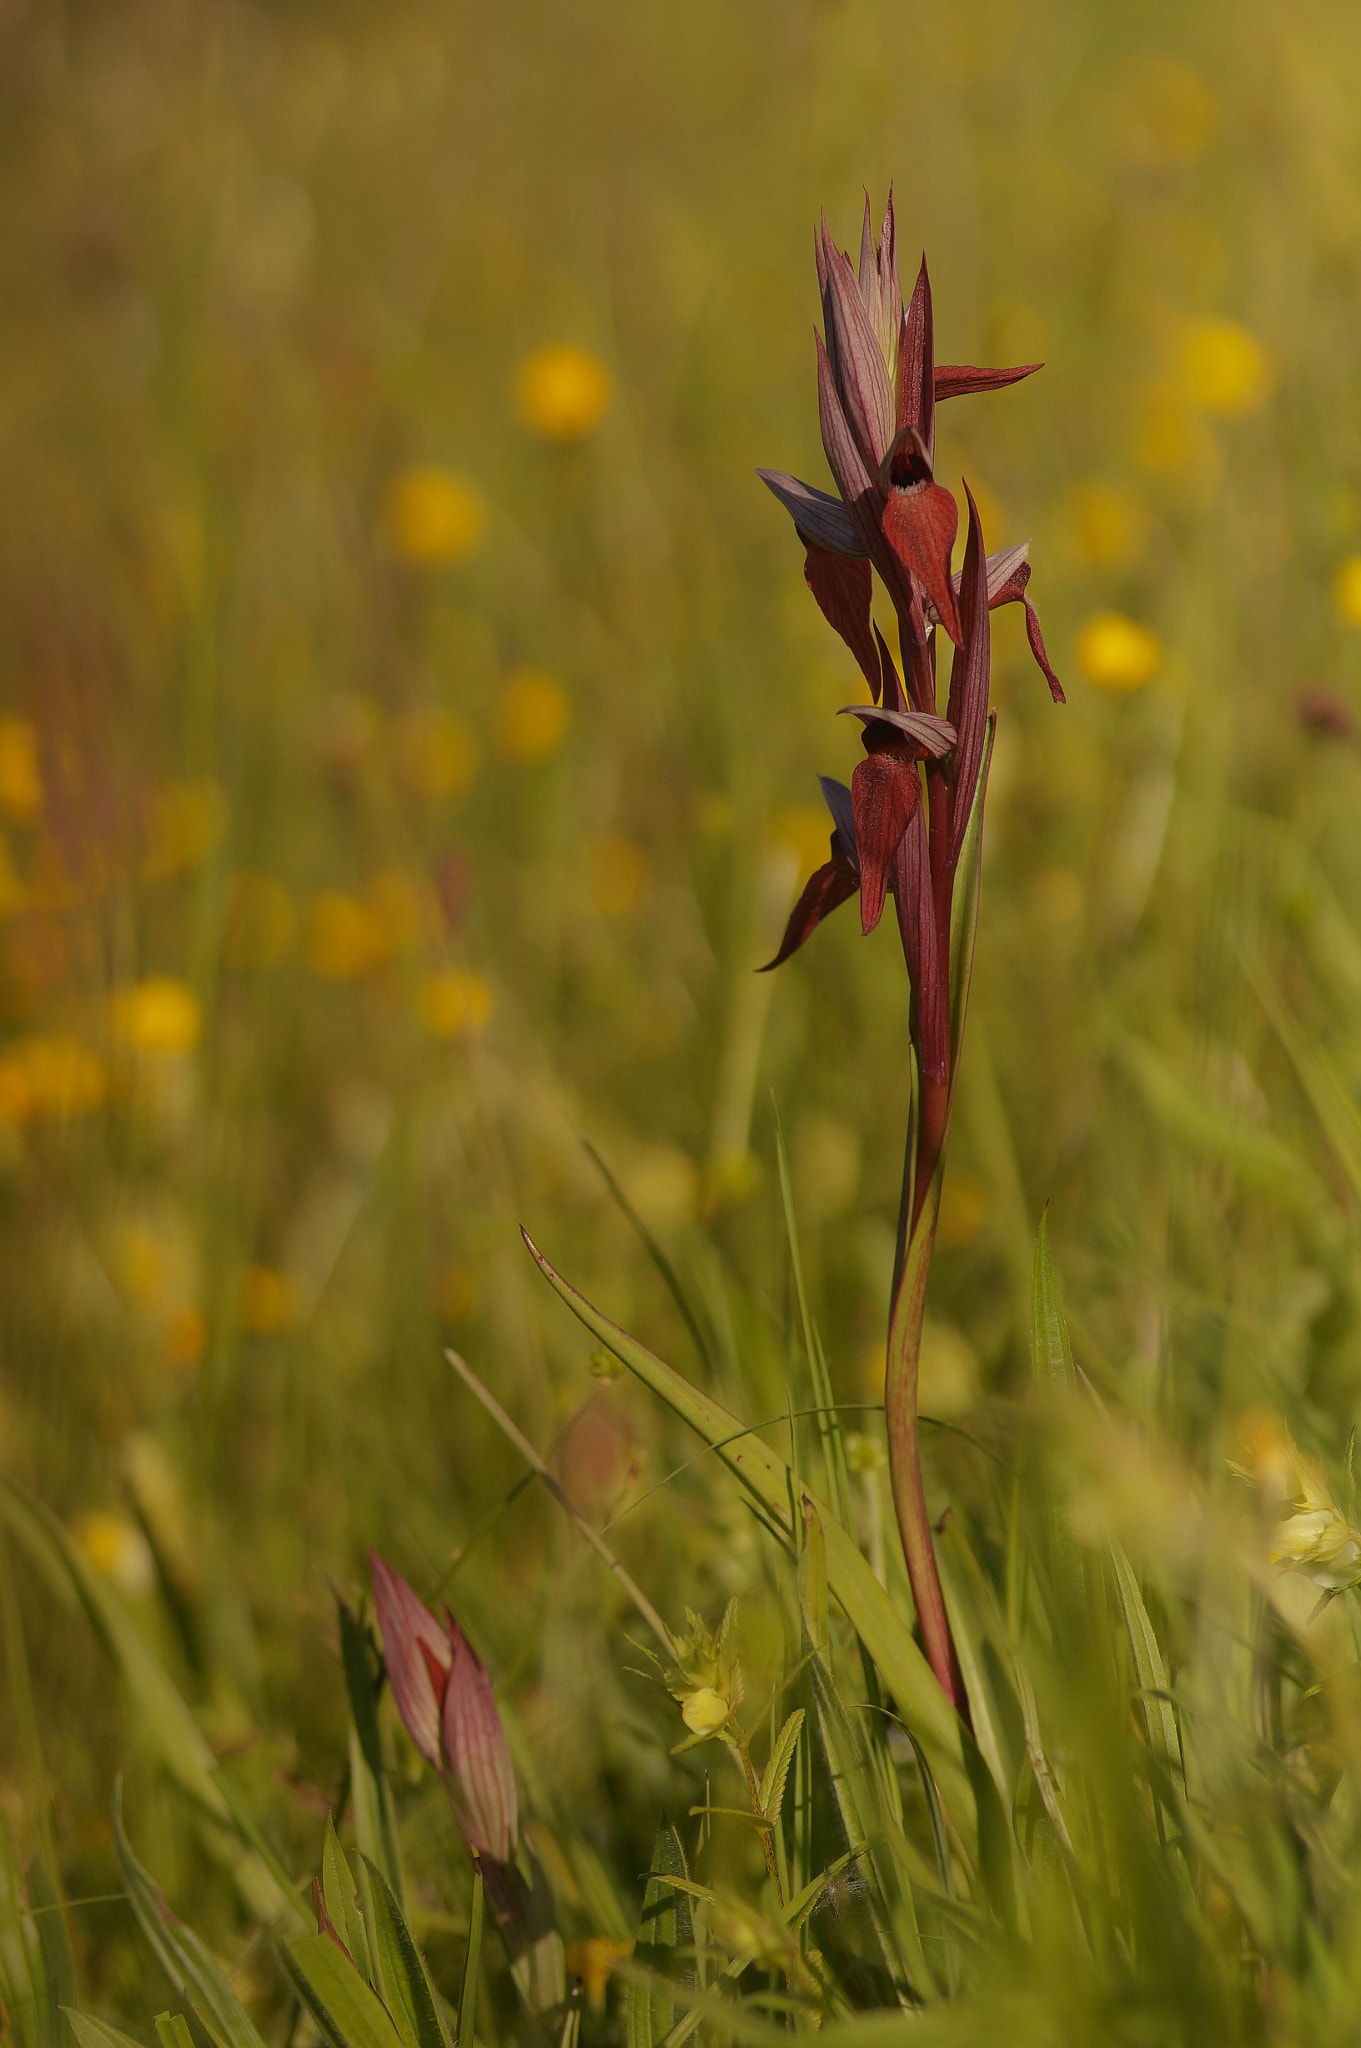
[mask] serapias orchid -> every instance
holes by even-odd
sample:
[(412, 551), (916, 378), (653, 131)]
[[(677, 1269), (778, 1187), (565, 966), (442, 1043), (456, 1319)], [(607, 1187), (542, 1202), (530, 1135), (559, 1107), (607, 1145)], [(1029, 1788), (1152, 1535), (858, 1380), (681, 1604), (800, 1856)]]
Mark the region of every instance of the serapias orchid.
[[(1029, 596), (1026, 545), (987, 557), (977, 505), (966, 484), (968, 527), (961, 571), (951, 565), (958, 521), (954, 495), (935, 478), (935, 408), (939, 400), (1014, 384), (1041, 366), (936, 368), (930, 287), (925, 259), (906, 307), (897, 280), (892, 195), (877, 241), (866, 202), (858, 274), (821, 225), (815, 246), (825, 332), (817, 341), (818, 403), (823, 444), (838, 492), (836, 497), (779, 472), (759, 472), (792, 516), (806, 549), (805, 576), (822, 611), (856, 656), (874, 701), (844, 708), (861, 722), (864, 753), (848, 785), (821, 778), (833, 825), (828, 859), (810, 878), (792, 912), (772, 967), (787, 959), (834, 908), (858, 894), (863, 932), (873, 931), (891, 894), (914, 998), (910, 1032), (916, 1059), (887, 1345), (885, 1411), (892, 1492), (924, 1645), (943, 1690), (966, 1717), (969, 1705), (942, 1597), (921, 1473), (916, 1393), (926, 1278), (933, 1248), (972, 940), (978, 841), (988, 745), (991, 610), (1002, 603), (1024, 603), (1030, 644), (1056, 701), (1063, 701)], [(902, 674), (870, 614), (876, 570), (895, 609)], [(953, 642), (948, 700), (942, 717), (937, 706), (937, 629)], [(956, 933), (955, 881), (967, 841), (971, 881)]]

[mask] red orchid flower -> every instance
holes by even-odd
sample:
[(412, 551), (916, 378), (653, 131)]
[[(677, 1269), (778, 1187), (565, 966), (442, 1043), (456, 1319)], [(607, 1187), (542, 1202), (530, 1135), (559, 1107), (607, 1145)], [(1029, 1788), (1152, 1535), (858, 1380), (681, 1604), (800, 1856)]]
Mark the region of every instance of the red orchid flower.
[[(826, 337), (816, 337), (819, 413), (824, 448), (839, 494), (835, 497), (779, 471), (757, 472), (790, 513), (807, 551), (804, 574), (822, 611), (857, 658), (877, 703), (882, 670), (871, 627), (872, 571), (877, 569), (894, 605), (915, 709), (934, 713), (934, 692), (926, 651), (928, 627), (939, 622), (956, 646), (960, 644), (959, 581), (950, 571), (958, 517), (953, 494), (934, 480), (936, 403), (951, 397), (1000, 389), (1035, 372), (1039, 363), (1012, 367), (935, 366), (930, 280), (924, 257), (909, 305), (904, 306), (897, 276), (894, 214), (891, 191), (881, 233), (875, 240), (866, 198), (858, 275), (821, 224), (814, 242)], [(1030, 646), (1056, 701), (1064, 701), (1027, 588), (1030, 574), (1024, 551), (1008, 550), (988, 562), (989, 605), (1024, 602)]]

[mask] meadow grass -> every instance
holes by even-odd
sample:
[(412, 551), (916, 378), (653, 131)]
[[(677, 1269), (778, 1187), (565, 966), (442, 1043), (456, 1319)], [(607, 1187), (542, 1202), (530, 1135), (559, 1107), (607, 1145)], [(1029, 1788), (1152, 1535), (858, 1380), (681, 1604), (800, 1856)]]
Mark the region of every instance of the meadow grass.
[[(332, 1913), (384, 1914), (355, 1850), (376, 1848), (335, 1597), (364, 1620), (369, 1545), (453, 1609), (495, 1676), (525, 1821), (596, 2041), (664, 2027), (644, 1967), (697, 1945), (701, 2028), (741, 2038), (806, 2019), (936, 2039), (1345, 2041), (1355, 2035), (1355, 1599), (1267, 1561), (1301, 1485), (1286, 1425), (1347, 1525), (1360, 1380), (1355, 1209), (1361, 1186), (1361, 775), (1353, 736), (1361, 623), (1361, 460), (1355, 427), (1360, 31), (1350, 9), (1070, 4), (414, 7), (88, 6), (0, 5), (0, 1402), (4, 2026), (32, 2048), (66, 2025), (14, 1989), (30, 1979), (143, 2038), (174, 1994), (128, 1903), (141, 1865), (232, 1976), (208, 2032), (282, 2043), (302, 2012), (273, 1957), (326, 1854)], [(825, 480), (813, 402), (811, 225), (823, 204), (839, 244), (892, 177), (906, 273), (929, 250), (943, 358), (1047, 363), (1026, 385), (942, 413), (939, 475), (973, 485), (992, 547), (1027, 538), (1066, 711), (1051, 707), (1012, 612), (994, 618), (997, 729), (970, 1021), (929, 1301), (921, 1396), (947, 1599), (975, 1671), (978, 1759), (952, 1757), (859, 1647), (795, 1488), (839, 1505), (813, 1408), (840, 1403), (850, 1541), (910, 1617), (881, 1459), (882, 1354), (908, 1085), (897, 940), (835, 922), (775, 981), (753, 977), (827, 837), (813, 774), (857, 757), (834, 712), (863, 689), (801, 585), (799, 553), (757, 463)], [(717, 1744), (674, 1758), (687, 1724), (646, 1661), (630, 1596), (445, 1357), (465, 1359), (672, 1630), (734, 1619), (758, 1772), (790, 1708), (805, 1714), (777, 1844), (784, 1901), (847, 1855), (814, 1916), (791, 1934), (772, 1905), (759, 1828), (689, 1810), (742, 1804), (742, 1778)], [(405, 1915), (458, 2022), (474, 1890), (460, 1830), (383, 1694), (376, 1738)], [(757, 1519), (727, 1463), (557, 1300), (519, 1241), (520, 1224), (570, 1283), (797, 1471)], [(488, 2048), (526, 2023), (492, 1938), (468, 2025)], [(628, 1959), (656, 1854), (682, 1855), (707, 1899), (653, 1885), (643, 1945)], [(1052, 1256), (1033, 1333), (1037, 1230), (1046, 1203)], [(907, 1624), (880, 1647), (910, 1691)], [(110, 1800), (123, 1774), (130, 1848), (119, 1857)]]

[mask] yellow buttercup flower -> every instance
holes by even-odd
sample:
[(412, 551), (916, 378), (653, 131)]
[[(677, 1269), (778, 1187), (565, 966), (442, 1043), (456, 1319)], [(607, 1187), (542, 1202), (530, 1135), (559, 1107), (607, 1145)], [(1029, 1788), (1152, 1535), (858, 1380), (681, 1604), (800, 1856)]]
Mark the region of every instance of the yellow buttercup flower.
[(41, 809), (43, 793), (36, 735), (32, 722), (21, 718), (3, 716), (0, 720), (0, 811), (17, 823), (31, 823)]
[(1229, 319), (1205, 317), (1188, 322), (1181, 334), (1178, 350), (1180, 366), (1193, 400), (1205, 410), (1229, 416), (1247, 415), (1259, 409), (1268, 397), (1273, 381), (1273, 364), (1264, 346), (1247, 330)]
[(167, 976), (154, 976), (116, 991), (112, 1001), (112, 1021), (115, 1035), (136, 1053), (153, 1060), (174, 1059), (192, 1051), (200, 1038), (202, 1018), (198, 997), (185, 984)]
[(443, 1039), (454, 1039), (475, 1035), (485, 1027), (492, 1009), (492, 993), (486, 981), (475, 972), (447, 970), (429, 975), (420, 990), (420, 1018), (423, 1028), (432, 1036)]
[(1255, 1485), (1261, 1505), (1274, 1524), (1269, 1561), (1307, 1576), (1327, 1596), (1361, 1582), (1361, 1532), (1333, 1502), (1321, 1461), (1300, 1451), (1284, 1422), (1270, 1413), (1256, 1412), (1242, 1418), (1236, 1431), (1238, 1456), (1229, 1462), (1232, 1470)]
[(535, 667), (525, 667), (512, 674), (503, 684), (496, 714), (496, 733), (499, 750), (508, 759), (528, 766), (550, 757), (564, 740), (571, 715), (566, 689), (554, 673)]
[(106, 1512), (94, 1511), (81, 1516), (72, 1531), (77, 1546), (90, 1566), (98, 1575), (111, 1581), (121, 1592), (132, 1597), (140, 1597), (150, 1592), (154, 1583), (155, 1569), (150, 1547), (137, 1525), (124, 1516)]
[(240, 1295), (240, 1316), (242, 1328), (250, 1335), (263, 1336), (278, 1334), (291, 1328), (297, 1319), (297, 1302), (294, 1289), (286, 1275), (270, 1267), (252, 1265), (243, 1276)]
[(1089, 619), (1080, 633), (1077, 649), (1079, 664), (1088, 680), (1099, 688), (1118, 694), (1147, 685), (1161, 665), (1161, 646), (1154, 632), (1120, 613), (1106, 611)]
[(582, 438), (598, 424), (610, 402), (613, 386), (610, 372), (598, 358), (580, 346), (563, 344), (544, 347), (532, 354), (521, 367), (518, 386), (519, 411), (527, 426), (546, 439), (566, 441)]
[(1333, 588), (1335, 605), (1342, 618), (1350, 625), (1361, 626), (1361, 555), (1353, 555), (1344, 561), (1336, 571)]
[(413, 465), (392, 478), (383, 509), (382, 532), (389, 551), (399, 559), (419, 567), (439, 567), (456, 563), (471, 553), (480, 542), (485, 523), (485, 504), (479, 491), (468, 479), (437, 465)]

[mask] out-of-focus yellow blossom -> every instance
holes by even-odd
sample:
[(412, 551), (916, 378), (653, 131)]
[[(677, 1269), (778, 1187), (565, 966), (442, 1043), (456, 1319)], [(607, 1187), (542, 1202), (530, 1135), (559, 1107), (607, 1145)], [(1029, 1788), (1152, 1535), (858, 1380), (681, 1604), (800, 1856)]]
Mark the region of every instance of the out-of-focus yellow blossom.
[(480, 1299), (480, 1288), (477, 1274), (469, 1265), (452, 1261), (441, 1269), (436, 1280), (436, 1304), (441, 1315), (452, 1321), (460, 1321), (475, 1315)]
[(476, 1035), (486, 1026), (492, 1010), (492, 992), (484, 977), (469, 970), (444, 970), (427, 976), (421, 988), (419, 1010), (422, 1027), (432, 1036), (441, 1039), (455, 1039)]
[(953, 1325), (937, 1322), (928, 1318), (923, 1327), (919, 1362), (918, 1401), (921, 1412), (949, 1420), (967, 1412), (977, 1396), (979, 1380), (978, 1358), (966, 1337)]
[(609, 370), (595, 355), (575, 344), (545, 346), (524, 361), (518, 379), (518, 401), (522, 418), (533, 431), (547, 439), (566, 441), (582, 438), (596, 426), (610, 403), (613, 385)]
[(1127, 566), (1137, 560), (1147, 541), (1150, 522), (1147, 506), (1139, 493), (1130, 487), (1093, 479), (1075, 484), (1068, 496), (1066, 507), (1067, 531), (1075, 554), (1092, 567)]
[[(686, 1608), (687, 1634), (674, 1642), (675, 1664), (667, 1671), (667, 1688), (681, 1705), (682, 1717), (694, 1741), (703, 1741), (719, 1733), (744, 1696), (740, 1666), (727, 1646), (736, 1612), (736, 1601), (730, 1601), (716, 1634), (711, 1634), (695, 1611)], [(692, 1741), (679, 1746), (691, 1748)]]
[(276, 965), (289, 951), (296, 932), (297, 914), (288, 888), (271, 876), (244, 870), (232, 878), (224, 926), (224, 949), (228, 964), (239, 971), (262, 972)]
[(480, 541), (485, 523), (485, 504), (473, 482), (440, 466), (415, 464), (398, 473), (390, 483), (383, 508), (382, 531), (387, 550), (398, 558), (419, 567), (439, 567), (456, 563), (471, 553)]
[(168, 1363), (177, 1371), (185, 1372), (200, 1362), (206, 1348), (208, 1331), (206, 1315), (198, 1304), (186, 1303), (174, 1308), (165, 1321), (163, 1332), (163, 1349)]
[(1341, 617), (1350, 625), (1361, 626), (1361, 553), (1345, 559), (1336, 572), (1333, 587), (1334, 602)]
[(202, 1014), (197, 996), (184, 983), (167, 976), (153, 976), (115, 991), (111, 1005), (111, 1020), (115, 1036), (134, 1052), (153, 1061), (180, 1058), (193, 1050), (201, 1036)]
[(242, 1327), (249, 1335), (264, 1336), (279, 1334), (293, 1327), (297, 1319), (298, 1307), (295, 1291), (287, 1276), (276, 1269), (264, 1266), (251, 1266), (243, 1276), (240, 1294), (240, 1318)]
[(152, 1590), (155, 1577), (154, 1561), (147, 1541), (134, 1522), (119, 1514), (96, 1511), (81, 1516), (72, 1528), (75, 1542), (92, 1569), (115, 1585), (125, 1595), (135, 1598), (144, 1596)]
[(592, 1937), (585, 1940), (567, 1944), (564, 1953), (567, 1970), (581, 1981), (590, 2009), (597, 2014), (604, 2013), (607, 1984), (614, 1964), (632, 1953), (632, 1944), (599, 1937)]
[(390, 956), (389, 935), (378, 911), (368, 903), (337, 891), (323, 891), (314, 896), (307, 908), (304, 938), (304, 955), (308, 968), (319, 978), (340, 982), (362, 980), (383, 968)]
[(1161, 648), (1157, 636), (1146, 627), (1120, 613), (1108, 612), (1090, 617), (1080, 632), (1077, 648), (1078, 663), (1088, 681), (1100, 688), (1117, 694), (1133, 690), (1149, 683), (1161, 665)]
[(1257, 1412), (1242, 1419), (1237, 1432), (1239, 1457), (1231, 1461), (1232, 1469), (1255, 1485), (1261, 1505), (1274, 1524), (1269, 1554), (1271, 1562), (1305, 1575), (1327, 1595), (1361, 1583), (1361, 1532), (1333, 1502), (1321, 1461), (1300, 1451), (1284, 1422), (1269, 1413)]
[(617, 833), (603, 833), (590, 837), (585, 847), (585, 873), (587, 900), (596, 915), (607, 920), (621, 917), (645, 901), (653, 886), (653, 872), (646, 853), (631, 839)]
[(386, 870), (374, 878), (367, 892), (367, 902), (383, 927), (388, 951), (392, 954), (413, 952), (418, 946), (422, 937), (427, 891), (419, 879), (405, 870)]
[(1272, 361), (1265, 348), (1248, 330), (1226, 318), (1203, 317), (1187, 322), (1178, 341), (1178, 361), (1192, 399), (1205, 410), (1228, 416), (1242, 416), (1259, 410), (1268, 396), (1275, 376)]
[(435, 706), (414, 712), (404, 722), (399, 732), (401, 765), (405, 779), (418, 792), (436, 800), (462, 795), (474, 782), (479, 764), (478, 743), (466, 722), (453, 713)]
[(102, 1104), (107, 1094), (107, 1072), (100, 1057), (75, 1037), (63, 1035), (50, 1037), (36, 1036), (14, 1044), (0, 1058), (0, 1114), (18, 1124), (35, 1115), (64, 1119), (90, 1113)]
[(0, 812), (19, 824), (32, 823), (41, 809), (43, 794), (36, 735), (32, 722), (18, 717), (0, 717)]
[(1126, 159), (1139, 169), (1163, 170), (1196, 160), (1207, 146), (1217, 118), (1216, 100), (1205, 80), (1185, 62), (1165, 55), (1144, 55), (1129, 64), (1114, 97), (1112, 127), (1117, 145)]
[(695, 1216), (700, 1196), (700, 1176), (694, 1160), (677, 1145), (655, 1144), (644, 1148), (626, 1162), (621, 1176), (628, 1199), (645, 1221), (657, 1228), (668, 1229)]
[(937, 1226), (937, 1241), (946, 1249), (962, 1249), (975, 1240), (987, 1223), (991, 1208), (989, 1191), (980, 1179), (966, 1170), (950, 1166), (943, 1186)]
[(772, 845), (788, 849), (794, 856), (799, 883), (828, 860), (832, 821), (826, 809), (807, 805), (782, 807), (772, 815), (770, 831)]
[(545, 760), (558, 749), (565, 737), (570, 717), (569, 699), (561, 680), (552, 672), (536, 667), (525, 667), (511, 674), (503, 683), (496, 711), (496, 737), (499, 750), (508, 760), (527, 765)]
[(147, 847), (142, 866), (143, 879), (153, 882), (168, 880), (200, 867), (220, 844), (226, 829), (228, 813), (224, 793), (212, 779), (171, 781), (158, 792), (151, 807)]

